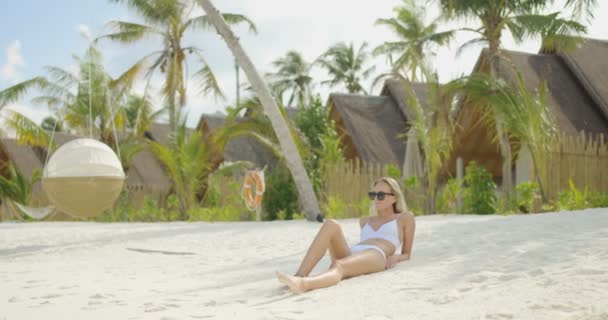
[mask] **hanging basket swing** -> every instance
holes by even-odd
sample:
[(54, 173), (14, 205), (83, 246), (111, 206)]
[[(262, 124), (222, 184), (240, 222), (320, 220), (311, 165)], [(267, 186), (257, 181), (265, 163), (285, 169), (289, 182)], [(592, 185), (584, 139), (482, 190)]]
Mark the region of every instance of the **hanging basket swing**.
[(125, 175), (120, 160), (111, 148), (102, 142), (93, 139), (83, 138), (71, 141), (63, 145), (55, 151), (44, 168), (42, 180), (43, 188), (49, 199), (56, 209), (64, 212), (73, 217), (88, 218), (93, 217), (105, 210), (111, 208), (121, 192), (125, 178)]

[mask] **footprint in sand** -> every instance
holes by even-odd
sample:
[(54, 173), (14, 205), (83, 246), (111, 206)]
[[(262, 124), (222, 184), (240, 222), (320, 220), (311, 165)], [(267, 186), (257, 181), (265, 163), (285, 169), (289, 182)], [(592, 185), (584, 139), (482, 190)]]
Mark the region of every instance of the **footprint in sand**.
[(143, 306), (144, 308), (144, 312), (157, 312), (166, 310), (166, 308), (165, 307), (156, 305), (152, 303), (147, 303)]
[(487, 280), (488, 278), (487, 276), (481, 275), (477, 275), (473, 277), (468, 281), (475, 283), (481, 283)]
[(103, 304), (107, 301), (104, 301), (104, 300), (109, 298), (113, 298), (115, 296), (112, 294), (102, 294), (98, 293), (89, 297), (89, 301), (87, 305), (90, 306), (95, 306)]
[(446, 296), (442, 297), (439, 297), (426, 300), (434, 304), (439, 305), (447, 304), (452, 302), (458, 300), (458, 298), (454, 296)]
[(558, 284), (556, 283), (558, 282), (550, 278), (545, 278), (540, 282), (538, 283), (540, 286), (545, 288), (548, 287)]
[(393, 318), (388, 316), (382, 315), (366, 315), (365, 314), (364, 319), (371, 320), (390, 320)]
[(467, 292), (473, 289), (473, 287), (465, 287), (457, 289), (458, 291), (462, 293)]
[(498, 280), (505, 282), (520, 278), (520, 276), (516, 274), (506, 274), (498, 277)]
[(514, 316), (511, 314), (498, 313), (496, 314), (492, 314), (486, 315), (485, 319), (500, 320), (509, 319), (513, 319)]
[(218, 305), (217, 304), (217, 302), (213, 300), (211, 300), (207, 302), (203, 305), (206, 307), (210, 307)]
[(582, 269), (577, 272), (577, 275), (602, 275), (606, 273), (607, 272), (603, 270), (591, 269)]
[(535, 269), (537, 270), (533, 270), (527, 273), (529, 277), (535, 277), (540, 276), (545, 274), (545, 272), (541, 269)]

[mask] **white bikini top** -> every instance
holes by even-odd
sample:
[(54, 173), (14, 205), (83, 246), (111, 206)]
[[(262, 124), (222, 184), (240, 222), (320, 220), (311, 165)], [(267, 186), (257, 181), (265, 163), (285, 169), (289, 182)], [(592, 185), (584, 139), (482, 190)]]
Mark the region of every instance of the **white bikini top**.
[(398, 219), (394, 219), (390, 221), (381, 225), (379, 229), (375, 231), (368, 222), (364, 226), (361, 231), (361, 237), (360, 241), (364, 241), (370, 239), (378, 239), (378, 238), (386, 240), (393, 244), (395, 247), (395, 254), (400, 254), (401, 250), (401, 243), (399, 237), (398, 225), (396, 221)]

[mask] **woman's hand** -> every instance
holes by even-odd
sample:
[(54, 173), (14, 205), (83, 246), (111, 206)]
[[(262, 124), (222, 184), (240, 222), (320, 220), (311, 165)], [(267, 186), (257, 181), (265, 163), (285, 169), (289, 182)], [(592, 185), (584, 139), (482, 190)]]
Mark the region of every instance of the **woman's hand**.
[(400, 256), (392, 255), (394, 256), (389, 256), (387, 260), (386, 259), (386, 264), (385, 269), (389, 269), (393, 267), (399, 262), (401, 261), (399, 257)]

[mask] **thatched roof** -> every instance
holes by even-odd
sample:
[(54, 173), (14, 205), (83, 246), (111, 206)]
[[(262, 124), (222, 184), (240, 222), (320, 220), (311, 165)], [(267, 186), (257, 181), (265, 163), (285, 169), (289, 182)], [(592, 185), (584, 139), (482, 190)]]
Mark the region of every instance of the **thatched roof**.
[[(537, 91), (542, 80), (546, 82), (548, 91), (547, 104), (549, 110), (553, 115), (561, 132), (575, 134), (583, 130), (589, 133), (601, 133), (608, 134), (608, 119), (604, 115), (601, 108), (591, 97), (583, 85), (560, 56), (552, 54), (531, 54), (504, 50), (503, 54), (507, 56), (512, 64), (521, 74), (527, 89), (531, 92)], [(512, 67), (502, 62), (499, 74), (504, 78), (514, 80), (514, 74)]]
[(33, 173), (36, 169), (40, 170), (42, 167), (42, 162), (35, 149), (29, 146), (18, 144), (16, 139), (4, 138), (6, 139), (1, 139), (2, 147), (1, 145), (2, 151), (6, 155), (7, 159), (11, 161), (17, 170), (28, 179), (31, 179)]
[(565, 54), (560, 54), (564, 62), (577, 78), (581, 84), (597, 105), (604, 116), (608, 120), (608, 41), (592, 39), (586, 39), (580, 47), (572, 52)]
[[(169, 142), (169, 135), (171, 131), (169, 124), (163, 123), (152, 123), (149, 129), (146, 131), (145, 136), (149, 139), (157, 142), (166, 146)], [(196, 129), (190, 128), (186, 128), (186, 133), (191, 134)]]
[[(345, 149), (347, 158), (355, 156), (366, 162), (388, 164), (403, 165), (406, 138), (398, 136), (406, 133), (406, 118), (391, 96), (372, 96), (348, 94), (334, 94), (329, 95), (328, 105), (330, 109), (330, 115), (340, 127), (347, 131), (338, 133), (348, 135), (343, 138), (343, 145), (348, 149), (351, 143), (356, 150), (351, 151)], [(357, 153), (352, 155), (353, 151)]]
[[(382, 96), (391, 96), (396, 104), (407, 119), (413, 119), (414, 115), (412, 114), (411, 109), (408, 105), (409, 103), (409, 91), (406, 86), (407, 86), (406, 82), (402, 80), (388, 79), (385, 82), (381, 92)], [(422, 107), (428, 104), (428, 88), (426, 83), (413, 82), (413, 83), (408, 84), (415, 93), (419, 103)]]
[[(534, 54), (503, 50), (500, 66), (497, 72), (500, 77), (514, 83), (515, 79), (514, 67), (520, 72), (526, 88), (531, 92), (537, 91), (542, 81), (546, 82), (548, 93), (546, 101), (548, 109), (552, 115), (560, 132), (570, 134), (575, 134), (583, 130), (588, 133), (601, 134), (608, 134), (608, 118), (604, 113), (603, 107), (595, 101), (585, 87), (598, 87), (605, 89), (608, 82), (602, 82), (606, 74), (596, 74), (588, 69), (594, 67), (601, 71), (601, 62), (596, 65), (588, 61), (582, 62), (581, 59), (591, 59), (590, 52), (580, 52), (586, 47), (603, 46), (594, 42), (587, 41), (583, 47), (574, 52), (570, 58), (564, 59), (565, 55), (549, 54)], [(496, 177), (502, 176), (501, 168), (502, 160), (497, 144), (491, 142), (489, 137), (494, 135), (493, 129), (480, 125), (474, 125), (479, 117), (466, 102), (459, 111), (459, 120), (462, 130), (457, 135), (455, 143), (453, 159), (449, 163), (451, 174), (455, 173), (455, 157), (463, 157), (464, 163), (474, 160), (481, 164)], [(489, 69), (487, 49), (483, 49), (473, 72), (487, 72)], [(584, 86), (579, 77), (585, 77), (589, 80), (589, 84)], [(595, 56), (596, 61), (603, 61), (604, 65), (606, 54), (602, 56)], [(569, 67), (576, 63), (579, 71), (574, 71)], [(513, 148), (514, 154), (517, 150)]]

